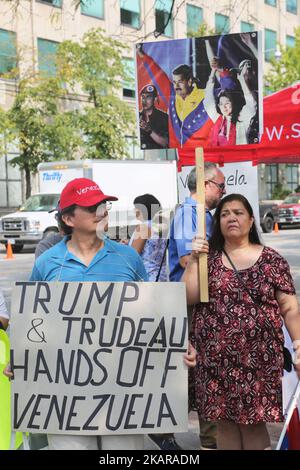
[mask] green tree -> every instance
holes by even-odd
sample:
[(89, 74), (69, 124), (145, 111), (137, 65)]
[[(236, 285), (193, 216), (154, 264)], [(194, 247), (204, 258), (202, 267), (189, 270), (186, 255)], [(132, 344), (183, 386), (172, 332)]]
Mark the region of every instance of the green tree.
[[(16, 79), (16, 94), (14, 102), (10, 110), (6, 112), (0, 109), (0, 135), (5, 135), (5, 139), (0, 140), (0, 154), (5, 154), (5, 143), (12, 141), (19, 146), (19, 155), (10, 162), (13, 166), (17, 165), (25, 172), (26, 188), (26, 197), (31, 195), (30, 175), (36, 173), (38, 163), (59, 160), (70, 160), (81, 154), (86, 158), (121, 158), (127, 155), (127, 146), (126, 135), (129, 126), (134, 124), (135, 116), (133, 111), (118, 95), (118, 91), (122, 86), (122, 80), (129, 80), (122, 61), (122, 54), (125, 48), (122, 44), (104, 36), (100, 30), (92, 30), (84, 36), (81, 44), (66, 40), (60, 45), (56, 54), (56, 75), (49, 77), (42, 73), (21, 78), (18, 70), (10, 72), (10, 78)], [(76, 103), (76, 110), (70, 108), (70, 102)]]
[(79, 132), (83, 139), (83, 150), (85, 157), (97, 159), (106, 158), (122, 158), (127, 156), (127, 146), (126, 135), (130, 131), (132, 135), (134, 131), (135, 114), (133, 109), (121, 99), (120, 92), (123, 82), (131, 80), (125, 69), (122, 57), (128, 49), (123, 44), (105, 35), (101, 29), (93, 29), (85, 34), (80, 43), (72, 41), (63, 41), (58, 50), (58, 71), (69, 86), (72, 93), (78, 93), (78, 85), (87, 100), (82, 102), (81, 109), (73, 112), (79, 128)]
[(296, 82), (300, 80), (300, 28), (295, 28), (295, 47), (284, 47), (280, 46), (281, 55), (280, 59), (272, 59), (271, 64), (271, 68), (270, 72), (266, 74), (265, 78), (269, 88), (273, 91), (276, 91), (291, 85)]
[(66, 93), (62, 83), (58, 78), (51, 78), (36, 76), (18, 80), (15, 101), (10, 109), (5, 115), (8, 122), (10, 131), (8, 140), (13, 141), (18, 144), (20, 154), (9, 162), (14, 166), (18, 165), (25, 172), (26, 190), (26, 198), (31, 195), (31, 185), (30, 176), (37, 172), (38, 163), (63, 159), (72, 159), (82, 141), (77, 133), (72, 113), (61, 110), (61, 100)]

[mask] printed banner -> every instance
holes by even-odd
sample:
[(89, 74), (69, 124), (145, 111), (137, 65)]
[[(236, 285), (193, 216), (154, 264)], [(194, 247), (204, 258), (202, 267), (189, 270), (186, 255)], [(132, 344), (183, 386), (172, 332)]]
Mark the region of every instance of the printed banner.
[[(205, 160), (217, 163), (251, 161), (256, 164), (261, 163), (300, 163), (300, 82), (294, 85), (267, 96), (263, 99), (264, 131), (259, 145), (236, 146), (216, 147), (206, 148), (204, 156)], [(178, 149), (178, 155), (179, 159), (178, 164), (179, 168), (183, 165), (195, 165), (195, 153), (194, 149)]]
[(142, 149), (176, 148), (183, 149), (202, 147), (221, 147), (259, 143), (262, 127), (262, 60), (261, 35), (257, 32), (234, 34), (145, 43), (141, 43), (136, 46), (137, 77), (137, 102), (140, 143)]
[(146, 434), (150, 432), (182, 432), (187, 430), (188, 420), (187, 385), (187, 371), (183, 361), (183, 355), (187, 348), (187, 321), (185, 287), (183, 283), (76, 283), (16, 282), (12, 296), (11, 345), (11, 363), (15, 376), (12, 386), (13, 429), (41, 433), (84, 434)]

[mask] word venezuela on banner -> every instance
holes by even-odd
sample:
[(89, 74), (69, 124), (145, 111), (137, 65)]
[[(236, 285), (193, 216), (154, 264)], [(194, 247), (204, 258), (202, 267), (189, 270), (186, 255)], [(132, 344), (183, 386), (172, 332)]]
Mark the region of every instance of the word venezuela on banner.
[[(300, 163), (300, 82), (292, 86), (265, 97), (263, 101), (264, 119), (264, 130), (259, 144), (242, 146), (235, 146), (213, 147), (205, 149), (205, 160), (211, 161), (219, 164), (247, 161), (251, 161), (255, 164), (262, 163)], [(178, 149), (179, 163), (179, 167), (189, 165), (195, 165), (195, 156), (193, 150), (185, 149)]]
[(13, 429), (41, 433), (94, 435), (159, 432), (182, 432), (187, 430), (188, 419), (187, 386), (187, 371), (183, 361), (183, 355), (187, 348), (187, 321), (185, 288), (183, 283), (107, 283), (74, 283), (16, 282), (12, 296), (11, 343), (11, 365), (13, 369), (12, 395)]

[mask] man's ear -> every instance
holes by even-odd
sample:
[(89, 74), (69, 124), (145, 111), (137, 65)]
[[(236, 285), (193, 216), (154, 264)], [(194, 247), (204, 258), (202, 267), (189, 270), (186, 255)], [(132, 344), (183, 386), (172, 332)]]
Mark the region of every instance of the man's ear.
[(188, 81), (189, 88), (190, 87), (192, 87), (193, 81), (193, 80), (191, 77)]
[(62, 215), (62, 219), (65, 224), (70, 227), (74, 227), (73, 219), (73, 215), (69, 214), (64, 214), (66, 215)]

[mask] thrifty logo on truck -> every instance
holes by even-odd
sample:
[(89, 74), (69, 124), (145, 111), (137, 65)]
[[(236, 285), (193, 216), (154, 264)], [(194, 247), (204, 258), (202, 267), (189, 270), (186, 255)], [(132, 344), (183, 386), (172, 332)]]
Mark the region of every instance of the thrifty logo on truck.
[(49, 173), (50, 172), (44, 172), (43, 175), (43, 181), (55, 181), (60, 182), (63, 175), (59, 172), (57, 171)]

